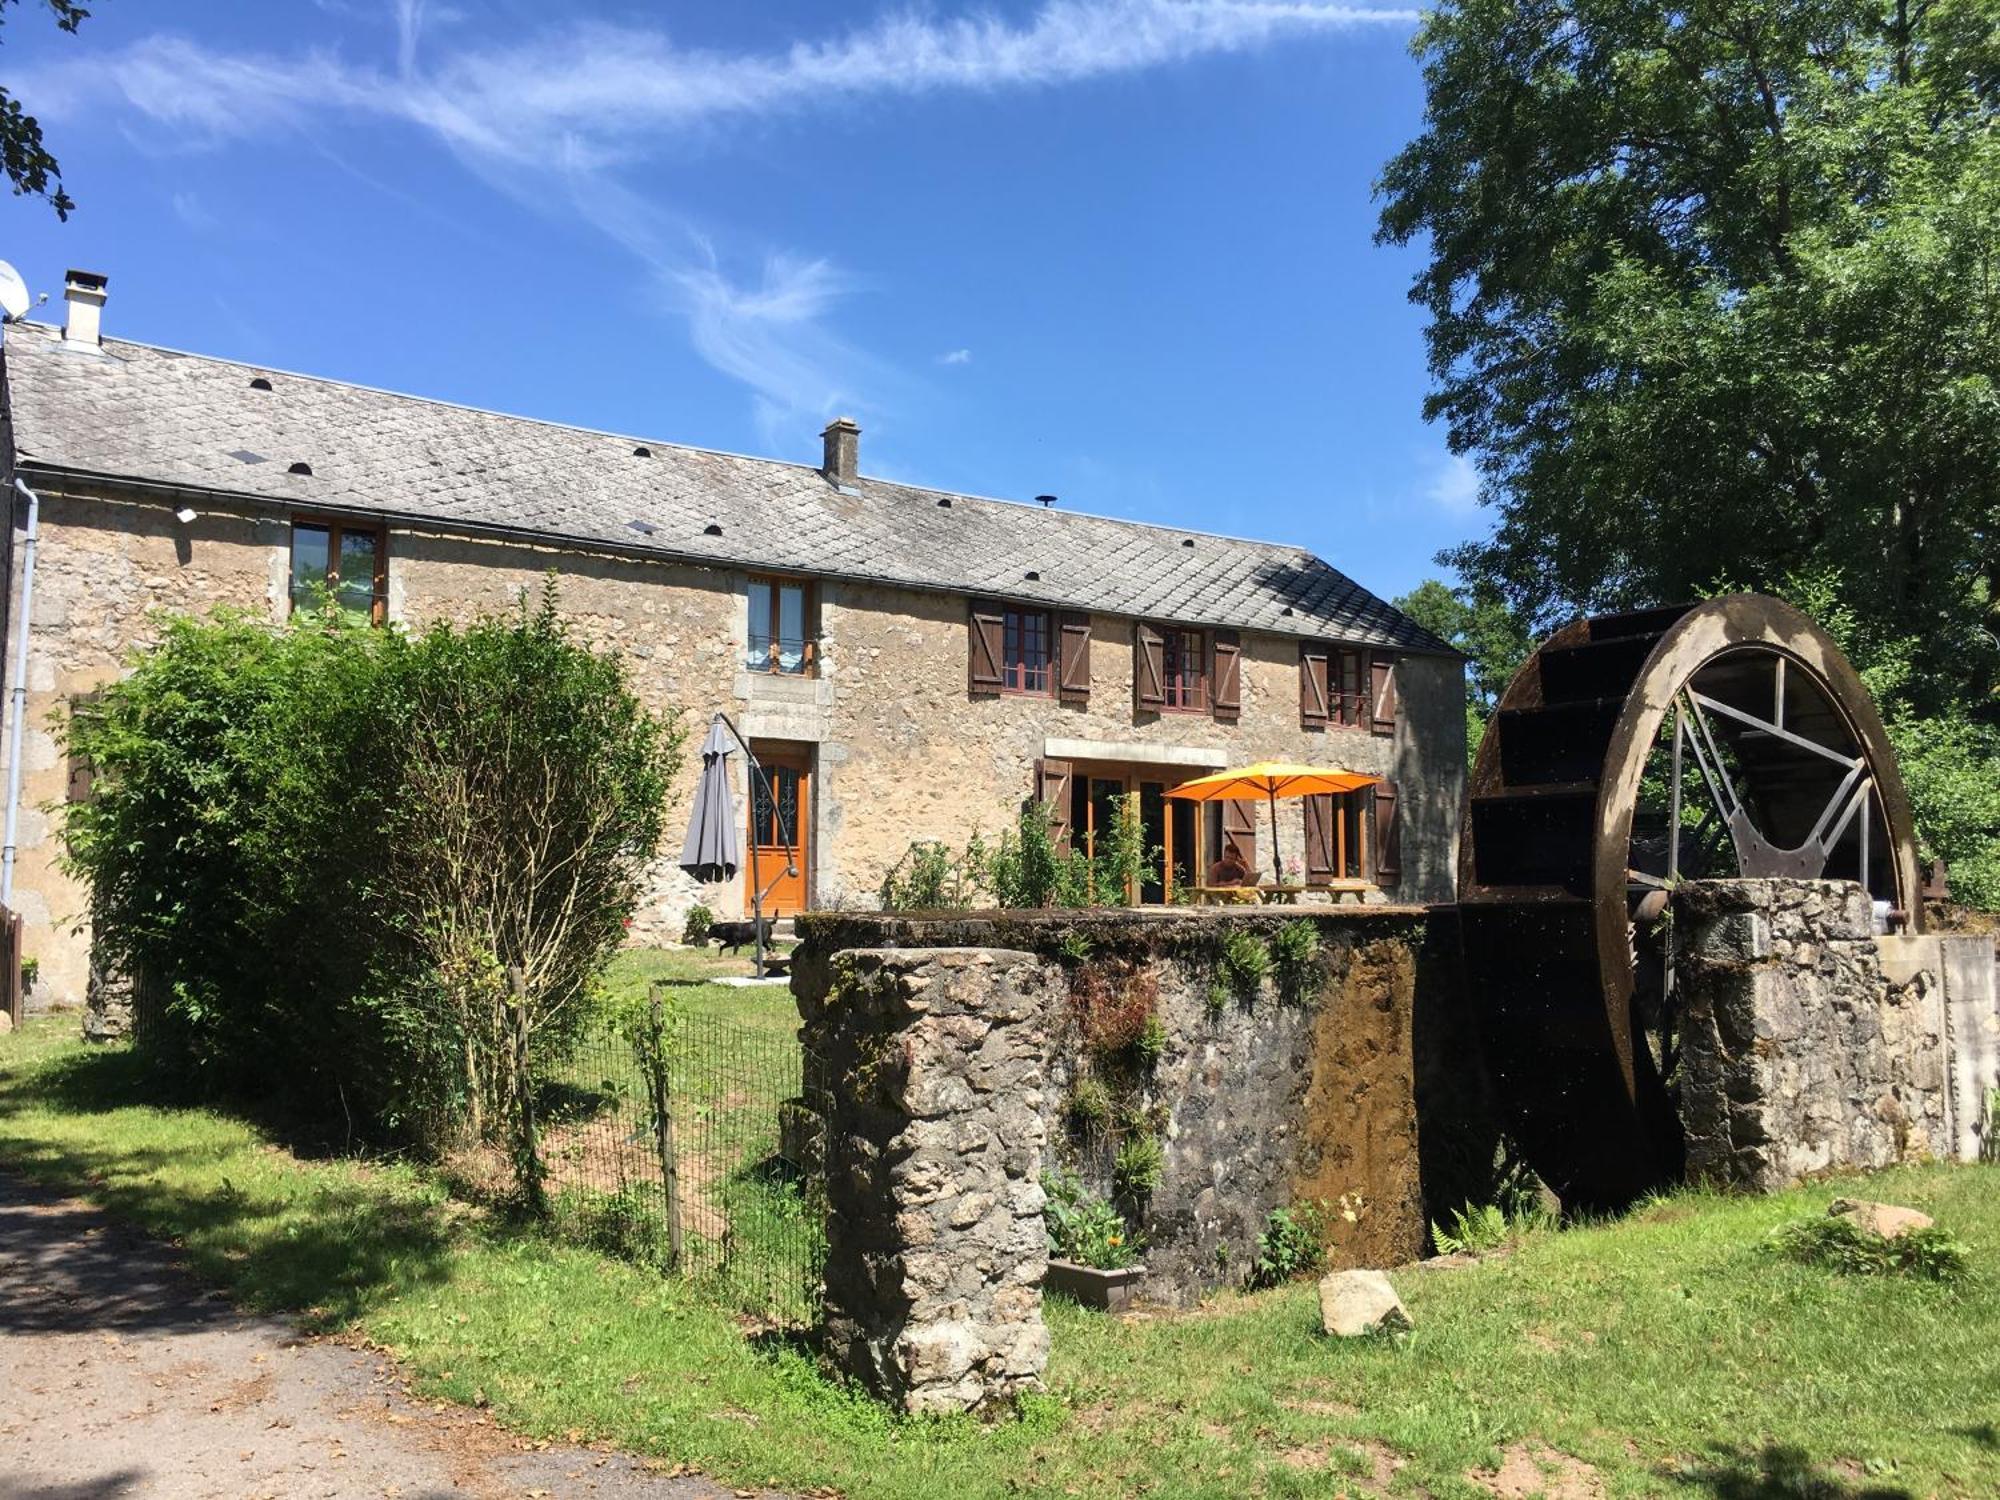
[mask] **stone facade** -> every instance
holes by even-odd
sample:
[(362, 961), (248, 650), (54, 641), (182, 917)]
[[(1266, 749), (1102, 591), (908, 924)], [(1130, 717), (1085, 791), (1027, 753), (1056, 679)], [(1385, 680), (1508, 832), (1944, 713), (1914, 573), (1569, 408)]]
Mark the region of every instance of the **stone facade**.
[[(1456, 824), (1464, 777), (1462, 667), (1456, 658), (1404, 654), (1396, 667), (1400, 710), (1393, 734), (1299, 727), (1296, 638), (1244, 633), (1240, 722), (1134, 710), (1131, 619), (1092, 615), (1090, 701), (968, 695), (966, 597), (829, 578), (816, 581), (821, 666), (817, 678), (779, 678), (740, 669), (748, 634), (745, 571), (397, 527), (388, 532), (388, 615), (408, 627), (508, 607), (554, 574), (583, 639), (626, 652), (638, 690), (651, 706), (687, 715), (690, 757), (675, 791), (675, 824), (692, 794), (700, 729), (713, 711), (732, 712), (746, 736), (800, 746), (813, 765), (808, 882), (813, 906), (869, 906), (883, 875), (914, 839), (963, 840), (1007, 825), (1031, 791), (1036, 760), (1081, 749), (1114, 763), (1163, 764), (1184, 774), (1264, 758), (1335, 762), (1398, 782), (1404, 900), (1449, 900)], [(155, 636), (155, 616), (230, 605), (281, 620), (287, 610), (291, 516), (283, 510), (201, 500), (187, 525), (157, 496), (45, 480), (33, 618), (16, 906), (25, 918), (26, 951), (41, 961), (38, 1002), (80, 1006), (87, 996), (89, 943), (82, 891), (57, 868), (59, 822), (69, 783), (57, 729), (72, 699), (112, 681)], [(677, 939), (684, 910), (698, 899), (725, 917), (742, 912), (745, 880), (702, 890), (679, 873), (668, 850), (633, 932), (636, 940)], [(1295, 803), (1281, 809), (1281, 853), (1302, 854), (1303, 816)]]
[(824, 1321), (825, 1349), (872, 1391), (914, 1413), (976, 1410), (1039, 1387), (1050, 1341), (1040, 1310), (1048, 1256), (1043, 1221), (1041, 1096), (1050, 987), (1044, 967), (1028, 953), (949, 949), (924, 951), (848, 951), (829, 958), (818, 985), (799, 988), (804, 1044), (826, 1067), (830, 1115), (824, 1132), (828, 1212)]
[[(1036, 1086), (1052, 1164), (1076, 1171), (1093, 1192), (1117, 1202), (1144, 1237), (1147, 1300), (1183, 1305), (1247, 1275), (1272, 1209), (1311, 1202), (1322, 1208), (1331, 1265), (1397, 1265), (1422, 1255), (1427, 1225), (1420, 1168), (1415, 1011), (1421, 992), (1438, 992), (1456, 982), (1429, 939), (1430, 916), (1408, 907), (1318, 911), (1199, 910), (1134, 913), (983, 913), (915, 918), (836, 914), (806, 916), (794, 989), (808, 1015), (832, 986), (850, 949), (959, 950), (965, 947), (1034, 954), (1048, 995), (1047, 1044)], [(1318, 952), (1303, 977), (1283, 987), (1268, 978), (1253, 995), (1233, 991), (1215, 1005), (1219, 943), (1233, 931), (1264, 942), (1303, 914), (1318, 933)], [(1161, 1049), (1149, 1067), (1093, 1054), (1084, 1011), (1105, 986), (1143, 996), (1161, 1025)], [(1131, 1132), (1084, 1123), (1077, 1116), (1078, 1085), (1088, 1076), (1109, 1087), (1113, 1115), (1145, 1118), (1164, 1151), (1159, 1185), (1141, 1196), (1120, 1193), (1114, 1163), (1116, 1145)], [(1476, 1076), (1459, 1075), (1459, 1087), (1476, 1089)]]
[(1692, 883), (1675, 892), (1673, 911), (1681, 946), (1677, 973), (1683, 989), (1681, 1108), (1691, 1180), (1772, 1192), (1835, 1169), (1869, 1169), (1952, 1154), (1942, 987), (1935, 972), (1914, 968), (1898, 979), (1886, 975), (1866, 891), (1849, 881), (1733, 880)]

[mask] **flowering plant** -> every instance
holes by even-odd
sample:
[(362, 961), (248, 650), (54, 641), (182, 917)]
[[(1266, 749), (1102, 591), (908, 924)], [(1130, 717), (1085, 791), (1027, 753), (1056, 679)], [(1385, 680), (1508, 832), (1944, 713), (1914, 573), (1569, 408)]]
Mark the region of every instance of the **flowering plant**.
[(1073, 1174), (1061, 1170), (1044, 1175), (1043, 1185), (1046, 1196), (1044, 1215), (1051, 1256), (1101, 1270), (1118, 1270), (1135, 1264), (1144, 1242), (1128, 1228), (1120, 1212), (1107, 1201), (1089, 1192)]

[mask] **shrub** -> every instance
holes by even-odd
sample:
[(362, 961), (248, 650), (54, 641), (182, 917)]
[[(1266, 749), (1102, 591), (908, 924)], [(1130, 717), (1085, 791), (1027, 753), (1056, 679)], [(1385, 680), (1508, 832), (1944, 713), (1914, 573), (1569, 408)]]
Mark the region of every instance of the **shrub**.
[(1782, 1225), (1771, 1234), (1770, 1248), (1778, 1255), (1801, 1264), (1822, 1266), (1845, 1274), (1900, 1275), (1943, 1281), (1962, 1279), (1969, 1271), (1969, 1249), (1947, 1230), (1935, 1225), (1887, 1238), (1866, 1231), (1844, 1217), (1822, 1216)]
[(1289, 1004), (1303, 1004), (1313, 998), (1320, 942), (1318, 929), (1311, 921), (1301, 918), (1287, 922), (1273, 935), (1269, 947), (1269, 954), (1280, 997)]
[(1094, 946), (1088, 934), (1072, 929), (1063, 933), (1057, 941), (1056, 948), (1058, 958), (1067, 964), (1082, 964), (1092, 956)]
[(1042, 1183), (1045, 1193), (1044, 1218), (1051, 1256), (1103, 1270), (1120, 1269), (1134, 1264), (1143, 1248), (1143, 1240), (1130, 1230), (1114, 1205), (1088, 1192), (1074, 1175), (1059, 1171), (1043, 1175)]
[(540, 1063), (567, 1050), (597, 1004), (596, 976), (620, 943), (661, 837), (666, 790), (683, 739), (676, 721), (651, 716), (628, 690), (623, 665), (570, 639), (550, 588), (536, 607), (410, 637), (353, 623), (332, 610), (277, 627), (239, 613), (164, 621), (159, 644), (63, 732), (97, 770), (95, 799), (68, 809), (64, 832), (67, 867), (89, 883), (95, 934), (114, 963), (167, 997), (166, 1014), (145, 1029), (145, 1045), (219, 1088), (248, 1092), (280, 1080), (289, 1107), (354, 1133), (437, 1144), (461, 1131), (495, 1137), (518, 1049), (505, 971), (519, 969), (531, 1060)]
[(1131, 1135), (1121, 1144), (1114, 1162), (1114, 1183), (1120, 1193), (1130, 1198), (1143, 1198), (1158, 1189), (1164, 1170), (1164, 1150), (1157, 1136), (1143, 1132)]
[(1247, 1000), (1255, 997), (1272, 966), (1270, 953), (1263, 940), (1253, 931), (1239, 927), (1228, 932), (1222, 943), (1220, 961), (1222, 974), (1236, 993)]
[(1273, 1286), (1322, 1270), (1325, 1263), (1324, 1235), (1327, 1215), (1322, 1205), (1309, 1201), (1292, 1207), (1273, 1209), (1257, 1242), (1257, 1253), (1249, 1278), (1250, 1286), (1258, 1288)]
[(965, 857), (954, 856), (948, 846), (938, 841), (914, 841), (885, 876), (879, 891), (880, 906), (886, 911), (912, 911), (962, 909), (971, 905), (977, 882), (977, 851), (970, 845)]
[(688, 946), (698, 946), (704, 943), (714, 920), (714, 915), (705, 905), (697, 903), (689, 908), (685, 914), (681, 941)]

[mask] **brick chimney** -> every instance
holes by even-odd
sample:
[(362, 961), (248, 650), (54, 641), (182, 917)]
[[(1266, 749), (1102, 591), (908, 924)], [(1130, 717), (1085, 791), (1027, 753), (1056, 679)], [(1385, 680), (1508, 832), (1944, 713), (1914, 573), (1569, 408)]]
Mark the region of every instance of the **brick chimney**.
[(851, 417), (837, 417), (823, 429), (823, 460), (822, 473), (837, 486), (850, 489), (855, 486), (858, 475), (858, 441), (861, 429)]
[(99, 345), (101, 309), (106, 300), (107, 277), (102, 274), (71, 268), (66, 274), (65, 297), (67, 308), (64, 340), (92, 346)]

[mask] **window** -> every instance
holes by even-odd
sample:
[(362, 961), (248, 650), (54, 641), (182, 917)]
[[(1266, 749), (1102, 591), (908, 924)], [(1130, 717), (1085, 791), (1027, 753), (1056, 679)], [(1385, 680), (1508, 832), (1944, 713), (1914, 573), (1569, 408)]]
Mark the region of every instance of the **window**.
[(1010, 609), (1004, 611), (1002, 677), (1002, 692), (1039, 695), (1050, 694), (1052, 681), (1050, 617), (1044, 612)]
[(381, 527), (341, 523), (294, 522), (292, 537), (290, 596), (292, 610), (319, 608), (323, 599), (332, 601), (345, 615), (379, 625), (386, 621), (387, 578), (385, 533)]
[(769, 790), (767, 795), (765, 780), (753, 776), (752, 838), (759, 848), (791, 848), (796, 846), (801, 782), (801, 773), (797, 768), (780, 765), (769, 765), (764, 768)]
[(1332, 721), (1341, 726), (1367, 728), (1371, 726), (1372, 702), (1369, 659), (1367, 653), (1358, 650), (1338, 649), (1332, 655), (1333, 686)]
[(745, 666), (749, 671), (786, 675), (812, 675), (816, 669), (816, 638), (810, 624), (810, 589), (804, 581), (753, 577), (748, 584), (748, 633)]
[(1207, 678), (1205, 641), (1202, 631), (1170, 628), (1163, 631), (1162, 680), (1165, 708), (1169, 710), (1205, 711), (1207, 704)]

